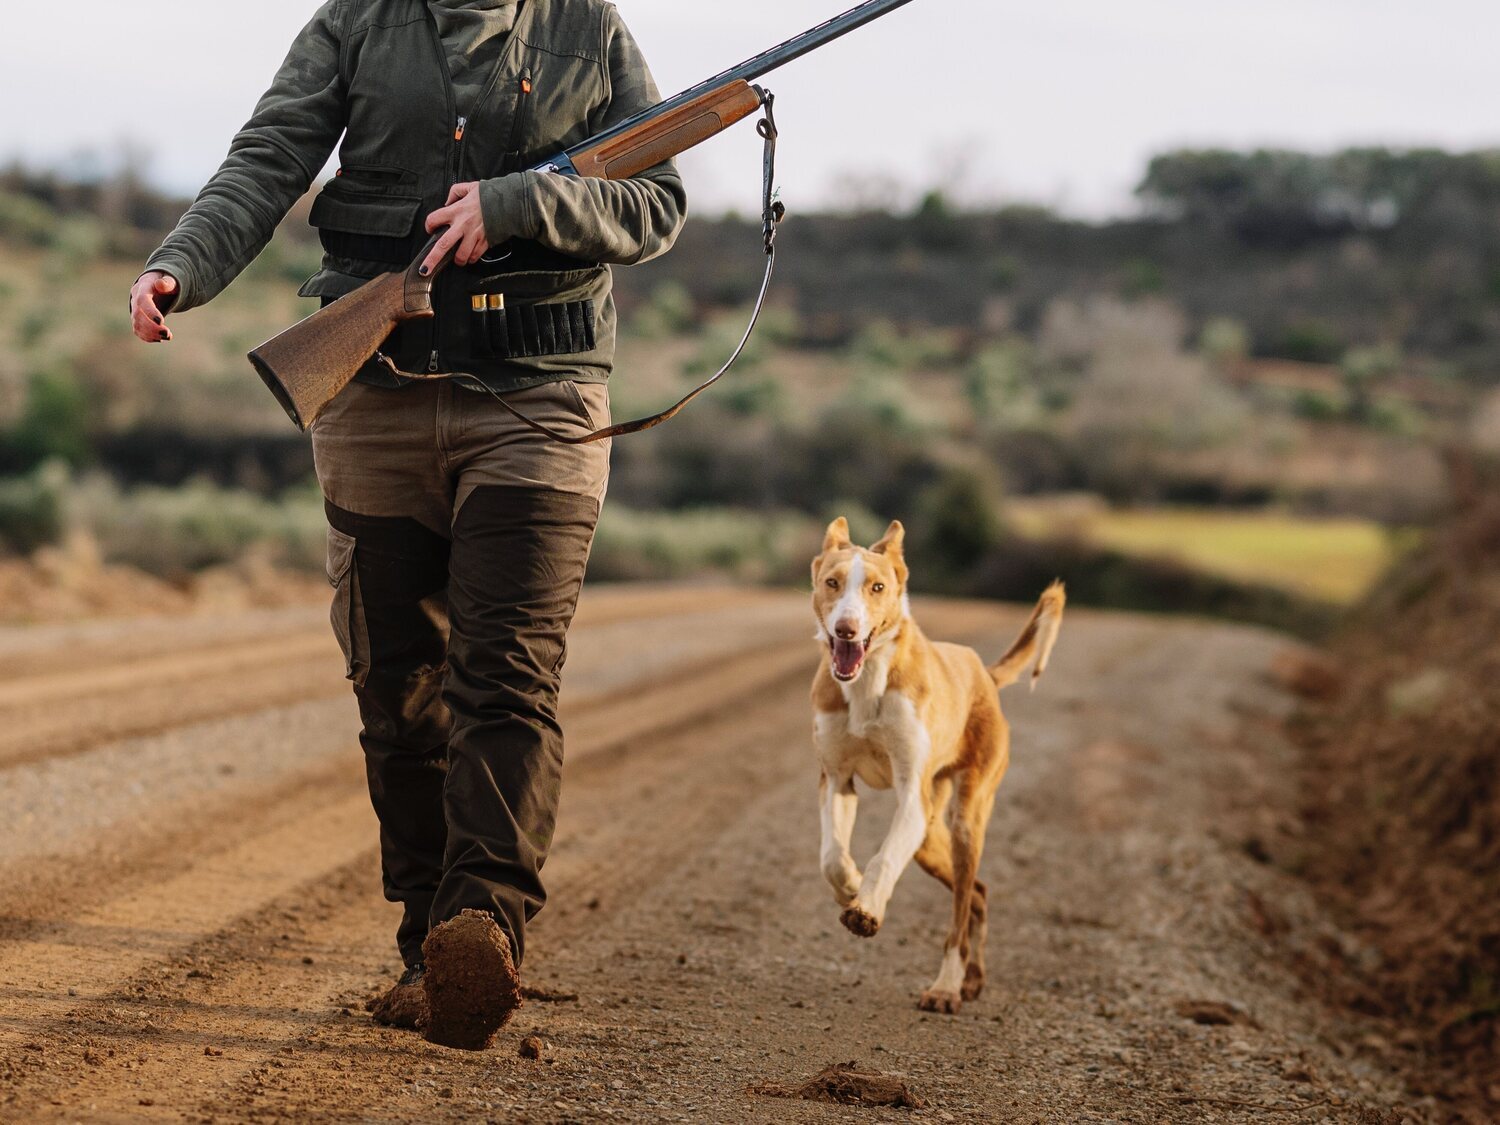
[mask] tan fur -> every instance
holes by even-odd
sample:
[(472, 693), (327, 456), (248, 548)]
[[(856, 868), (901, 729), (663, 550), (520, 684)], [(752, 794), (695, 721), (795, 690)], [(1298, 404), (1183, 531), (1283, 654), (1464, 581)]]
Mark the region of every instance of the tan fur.
[[(996, 690), (1014, 683), (1031, 663), (1033, 684), (1044, 669), (1057, 638), (1066, 598), (1061, 582), (1048, 587), (1012, 648), (991, 668), (969, 647), (929, 640), (907, 611), (903, 527), (898, 521), (868, 550), (851, 544), (847, 522), (841, 518), (829, 525), (821, 554), (813, 562), (813, 606), (825, 655), (813, 682), (814, 736), (822, 767), (819, 790), (823, 814), (823, 869), (843, 910), (840, 921), (856, 935), (868, 937), (878, 932), (897, 877), (911, 859), (953, 891), (954, 902), (942, 967), (932, 986), (921, 994), (922, 1009), (952, 1013), (981, 992), (985, 977), (983, 950), (987, 921), (987, 888), (978, 879), (978, 867), (996, 792), (1009, 763), (1009, 733)], [(861, 874), (847, 848), (857, 801), (853, 784), (856, 777), (873, 787), (896, 789), (898, 808), (886, 840)], [(840, 640), (866, 655), (850, 679), (835, 677), (834, 645)]]

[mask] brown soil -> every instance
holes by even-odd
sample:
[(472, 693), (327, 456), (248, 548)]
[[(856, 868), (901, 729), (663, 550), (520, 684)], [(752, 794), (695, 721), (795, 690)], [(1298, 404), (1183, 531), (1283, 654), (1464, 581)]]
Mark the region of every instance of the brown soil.
[(1339, 940), (1291, 947), (1309, 980), (1324, 994), (1388, 1021), (1376, 1039), (1392, 1066), (1405, 1068), (1417, 1090), (1438, 1100), (1440, 1118), (1478, 1123), (1500, 1121), (1500, 692), (1500, 481), (1493, 472), (1480, 479), (1459, 465), (1457, 511), (1452, 523), (1393, 577), (1334, 648), (1347, 682), (1301, 714), (1300, 732), (1308, 747), (1305, 818), (1266, 843), (1266, 861), (1297, 865), (1332, 902), (1350, 931)]
[(771, 1083), (751, 1085), (748, 1090), (752, 1095), (826, 1102), (847, 1105), (912, 1109), (926, 1109), (928, 1104), (912, 1091), (904, 1081), (885, 1074), (860, 1069), (859, 1062), (830, 1065), (804, 1082), (794, 1087)]
[[(919, 1012), (915, 1001), (937, 970), (950, 902), (943, 888), (914, 869), (904, 876), (877, 937), (851, 937), (819, 872), (807, 690), (815, 660), (804, 595), (694, 589), (590, 590), (572, 640), (562, 720), (569, 733), (566, 793), (548, 876), (550, 899), (528, 939), (527, 985), (577, 1001), (532, 1005), (483, 1052), (453, 1051), (369, 1020), (362, 1003), (397, 977), (396, 908), (383, 900), (351, 699), (319, 607), (0, 631), (0, 730), (30, 729), (0, 756), (0, 1119), (20, 1121), (835, 1121), (859, 1117), (1006, 1122), (1243, 1122), (1281, 1111), (1317, 1123), (1430, 1117), (1376, 1042), (1390, 1026), (1326, 1006), (1295, 972), (1285, 943), (1347, 940), (1303, 881), (1258, 857), (1228, 818), (1248, 805), (1265, 811), (1265, 848), (1297, 806), (1295, 754), (1276, 732), (1295, 700), (1266, 674), (1283, 640), (1266, 632), (1202, 623), (1075, 612), (1039, 691), (1005, 693), (1016, 742), (983, 857), (991, 901), (988, 988), (956, 1016)], [(795, 1086), (829, 1060), (854, 1058), (918, 1091), (929, 1108), (897, 1111), (751, 1097), (749, 1081)], [(1007, 606), (932, 602), (916, 607), (929, 632), (1001, 653), (1023, 618)], [(874, 852), (892, 811), (886, 795), (863, 801), (854, 846), (861, 860)], [(1222, 1003), (1248, 1019), (1203, 1025), (1177, 1011), (1184, 999)], [(540, 1061), (517, 1056), (527, 1034), (546, 1042)]]

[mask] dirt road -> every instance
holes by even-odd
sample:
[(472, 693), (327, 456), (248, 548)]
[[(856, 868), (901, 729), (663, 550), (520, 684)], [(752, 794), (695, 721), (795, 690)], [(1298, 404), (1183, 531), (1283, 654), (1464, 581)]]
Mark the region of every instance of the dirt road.
[[(1273, 722), (1290, 704), (1264, 676), (1282, 641), (1253, 629), (1073, 612), (1041, 690), (1006, 692), (1016, 747), (984, 855), (992, 902), (989, 992), (952, 1018), (918, 1012), (914, 1000), (938, 964), (946, 895), (914, 867), (901, 881), (885, 929), (871, 942), (847, 935), (820, 875), (806, 688), (817, 653), (802, 596), (729, 590), (597, 590), (588, 594), (573, 636), (566, 687), (567, 791), (549, 878), (552, 899), (529, 942), (528, 983), (554, 995), (525, 1005), (492, 1052), (459, 1054), (369, 1022), (363, 1003), (399, 971), (391, 941), (397, 910), (379, 897), (374, 831), (355, 740), (355, 712), (320, 610), (0, 631), (0, 1120), (379, 1121), (575, 1120), (812, 1121), (891, 1119), (1028, 1122), (1379, 1121), (1402, 1091), (1359, 1047), (1379, 1029), (1342, 1023), (1300, 992), (1286, 954), (1301, 940), (1338, 940), (1292, 880), (1253, 859), (1244, 834), (1290, 805), (1288, 755)], [(747, 1084), (795, 1082), (830, 1063), (852, 1060), (905, 1079), (928, 1108), (878, 1110), (751, 1097)], [(1000, 653), (1021, 619), (1008, 607), (930, 603), (917, 606), (929, 632)], [(888, 819), (890, 802), (874, 796), (862, 805), (855, 854), (868, 857)], [(533, 1031), (547, 1043), (542, 1060), (518, 1058), (517, 1043)]]

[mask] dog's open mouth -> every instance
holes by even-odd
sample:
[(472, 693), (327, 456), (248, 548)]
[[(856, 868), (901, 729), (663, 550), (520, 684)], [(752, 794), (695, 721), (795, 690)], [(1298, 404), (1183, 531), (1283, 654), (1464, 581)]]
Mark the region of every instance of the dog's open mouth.
[(862, 641), (830, 638), (830, 646), (832, 673), (837, 681), (846, 682), (854, 680), (861, 670), (873, 634)]

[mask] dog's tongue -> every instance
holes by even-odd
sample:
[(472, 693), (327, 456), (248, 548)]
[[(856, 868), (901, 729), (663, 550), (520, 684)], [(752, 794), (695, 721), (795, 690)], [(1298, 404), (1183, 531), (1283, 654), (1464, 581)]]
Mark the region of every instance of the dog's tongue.
[(857, 673), (865, 656), (865, 645), (859, 641), (836, 639), (832, 647), (832, 660), (835, 673), (848, 679)]

